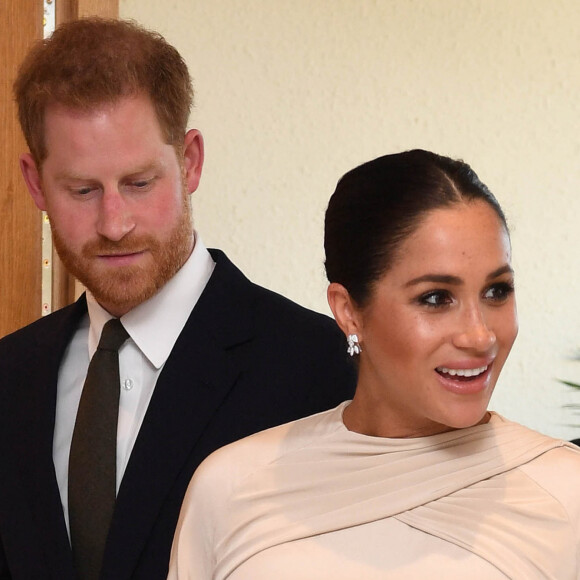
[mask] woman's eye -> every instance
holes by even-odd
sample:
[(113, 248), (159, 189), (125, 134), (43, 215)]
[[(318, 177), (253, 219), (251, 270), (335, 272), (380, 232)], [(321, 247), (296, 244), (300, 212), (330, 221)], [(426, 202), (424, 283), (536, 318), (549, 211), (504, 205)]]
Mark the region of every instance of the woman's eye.
[(503, 283), (498, 283), (491, 286), (485, 291), (483, 296), (485, 300), (489, 300), (495, 302), (503, 302), (507, 300), (514, 291), (514, 287), (512, 283), (502, 282)]
[(453, 300), (451, 295), (448, 291), (442, 290), (437, 290), (435, 291), (431, 291), (427, 293), (422, 295), (419, 299), (420, 304), (425, 305), (429, 307), (437, 307), (446, 306), (452, 303)]

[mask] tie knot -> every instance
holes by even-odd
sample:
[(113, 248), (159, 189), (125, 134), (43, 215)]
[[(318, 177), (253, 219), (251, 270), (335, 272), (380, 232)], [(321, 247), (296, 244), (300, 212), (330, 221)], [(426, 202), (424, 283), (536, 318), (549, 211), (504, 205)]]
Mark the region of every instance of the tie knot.
[(97, 348), (100, 350), (117, 351), (120, 347), (127, 339), (129, 336), (127, 332), (124, 328), (120, 320), (116, 318), (110, 320), (104, 325), (100, 340)]

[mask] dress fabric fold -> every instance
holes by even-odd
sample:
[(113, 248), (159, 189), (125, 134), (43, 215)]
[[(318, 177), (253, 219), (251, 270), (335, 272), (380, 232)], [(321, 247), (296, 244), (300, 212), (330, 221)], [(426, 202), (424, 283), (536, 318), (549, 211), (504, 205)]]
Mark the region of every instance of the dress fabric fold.
[[(332, 410), (262, 432), (217, 451), (197, 470), (185, 499), (173, 551), (170, 578), (257, 580), (268, 577), (267, 563), (275, 558), (280, 562), (295, 550), (288, 578), (323, 578), (308, 571), (309, 564), (325, 570), (329, 577), (341, 578), (359, 568), (365, 578), (411, 578), (421, 572), (421, 566), (443, 566), (429, 577), (460, 578), (453, 570), (471, 571), (469, 560), (481, 560), (482, 578), (578, 579), (580, 504), (562, 478), (580, 478), (580, 449), (545, 436), (493, 414), (488, 424), (426, 437), (403, 439), (371, 437), (347, 431), (341, 417), (347, 402)], [(401, 555), (411, 548), (409, 540), (422, 552), (410, 563)], [(369, 534), (381, 535), (379, 546), (372, 552), (376, 538)], [(347, 550), (340, 542), (349, 537)]]

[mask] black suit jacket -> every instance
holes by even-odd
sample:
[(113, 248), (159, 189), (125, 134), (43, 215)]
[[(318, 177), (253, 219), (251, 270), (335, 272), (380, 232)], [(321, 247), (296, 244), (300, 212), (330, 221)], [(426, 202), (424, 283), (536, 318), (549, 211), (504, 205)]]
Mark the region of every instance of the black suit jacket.
[[(102, 579), (165, 579), (172, 539), (182, 499), (193, 471), (210, 452), (225, 444), (259, 430), (334, 406), (353, 394), (355, 377), (345, 352), (345, 342), (332, 319), (307, 310), (274, 293), (250, 283), (222, 252), (211, 250), (217, 265), (160, 375), (120, 487), (104, 558)], [(53, 465), (52, 452), (58, 370), (66, 347), (87, 309), (85, 298), (0, 340), (0, 578), (73, 580), (73, 563)]]

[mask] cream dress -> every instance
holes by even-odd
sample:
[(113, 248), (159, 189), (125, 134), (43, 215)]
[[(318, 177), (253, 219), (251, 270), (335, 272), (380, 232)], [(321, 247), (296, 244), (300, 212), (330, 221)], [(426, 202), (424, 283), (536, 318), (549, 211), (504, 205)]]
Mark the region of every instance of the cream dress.
[(501, 580), (578, 580), (580, 576), (580, 450), (573, 445), (541, 435), (493, 413), (488, 424), (422, 438), (392, 439), (366, 436), (348, 431), (341, 420), (347, 402), (332, 410), (265, 431), (217, 450), (198, 468), (186, 494), (173, 545), (169, 576), (171, 580), (361, 580), (389, 579)]

